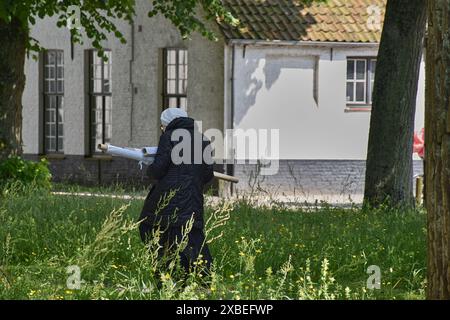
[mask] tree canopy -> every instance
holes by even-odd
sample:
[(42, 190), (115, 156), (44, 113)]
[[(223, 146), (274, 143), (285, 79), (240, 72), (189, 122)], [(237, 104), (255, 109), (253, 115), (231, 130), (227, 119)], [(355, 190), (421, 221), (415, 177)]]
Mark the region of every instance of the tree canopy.
[[(84, 33), (91, 40), (94, 47), (101, 49), (101, 42), (107, 39), (108, 33), (112, 33), (123, 42), (127, 42), (115, 24), (119, 19), (132, 22), (135, 15), (136, 0), (91, 0), (87, 1), (79, 0), (1, 0), (0, 5), (0, 20), (7, 24), (14, 22), (19, 23), (24, 31), (28, 31), (31, 26), (35, 24), (38, 18), (42, 19), (46, 17), (57, 17), (57, 27), (70, 27), (71, 35), (74, 42), (82, 43)], [(152, 0), (152, 7), (148, 13), (149, 18), (160, 13), (177, 27), (184, 38), (188, 37), (192, 32), (196, 31), (213, 40), (216, 36), (206, 27), (204, 20), (218, 19), (235, 25), (238, 21), (224, 8), (220, 0)], [(36, 39), (28, 38), (27, 51), (40, 50), (39, 43)], [(80, 28), (71, 27), (69, 23), (76, 10), (79, 15), (78, 19)], [(197, 14), (203, 12), (202, 17)]]

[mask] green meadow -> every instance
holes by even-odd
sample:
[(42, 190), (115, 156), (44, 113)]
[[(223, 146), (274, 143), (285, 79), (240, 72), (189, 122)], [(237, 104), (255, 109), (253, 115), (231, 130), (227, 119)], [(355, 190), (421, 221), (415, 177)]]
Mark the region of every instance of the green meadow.
[[(423, 210), (399, 211), (388, 209), (367, 210), (355, 207), (345, 209), (326, 206), (293, 209), (278, 205), (267, 207), (255, 206), (248, 198), (231, 204), (221, 203), (206, 209), (207, 231), (208, 242), (214, 258), (214, 266), (210, 276), (203, 276), (200, 262), (198, 269), (188, 276), (181, 275), (175, 260), (168, 266), (168, 262), (156, 258), (157, 246), (150, 244), (146, 246), (140, 240), (137, 222), (144, 200), (134, 198), (125, 200), (117, 198), (82, 197), (73, 195), (56, 195), (42, 191), (16, 192), (10, 190), (4, 192), (0, 200), (0, 299), (271, 299), (424, 299), (426, 271), (426, 216)], [(381, 272), (380, 290), (367, 287), (367, 282), (373, 283), (369, 266), (375, 265)], [(116, 190), (115, 194), (122, 194), (123, 190)]]

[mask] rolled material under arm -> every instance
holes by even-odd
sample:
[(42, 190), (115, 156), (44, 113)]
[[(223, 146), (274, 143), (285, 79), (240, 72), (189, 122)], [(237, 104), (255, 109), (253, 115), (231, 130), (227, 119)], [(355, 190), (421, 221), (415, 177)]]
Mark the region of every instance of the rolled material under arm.
[[(101, 144), (97, 147), (102, 151), (113, 156), (125, 158), (141, 162), (147, 165), (152, 164), (158, 148), (152, 147), (148, 147), (140, 149), (136, 149), (124, 148), (114, 146), (106, 144)], [(214, 172), (214, 177), (218, 179), (233, 183), (239, 183), (239, 179), (235, 177), (223, 174), (218, 172)]]
[(154, 159), (154, 155), (144, 153), (143, 149), (139, 149), (123, 148), (105, 144), (99, 145), (99, 149), (108, 154), (115, 156), (129, 159), (141, 162), (147, 165), (153, 164)]

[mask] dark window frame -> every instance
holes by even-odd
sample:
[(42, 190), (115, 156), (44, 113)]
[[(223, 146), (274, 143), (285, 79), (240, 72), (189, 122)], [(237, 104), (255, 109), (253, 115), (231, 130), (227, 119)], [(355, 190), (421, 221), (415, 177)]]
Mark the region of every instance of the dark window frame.
[[(347, 94), (346, 97), (346, 104), (348, 109), (361, 109), (362, 106), (365, 109), (370, 109), (372, 106), (372, 98), (373, 86), (375, 75), (375, 73), (372, 78), (372, 62), (375, 61), (375, 70), (376, 72), (376, 68), (377, 56), (363, 56), (357, 57), (351, 56), (353, 57), (347, 57), (346, 64), (348, 70), (348, 62), (352, 60), (355, 61), (354, 72), (357, 73), (356, 61), (365, 61), (366, 66), (365, 69), (365, 77), (364, 81), (365, 85), (365, 93), (364, 102), (358, 101), (347, 101)], [(363, 82), (357, 80), (356, 77), (353, 79), (348, 79), (348, 75), (346, 70), (346, 80), (345, 79), (346, 87), (347, 91), (347, 84), (350, 82), (356, 83), (357, 82)], [(356, 87), (355, 87), (354, 95), (356, 96)], [(364, 111), (363, 109), (359, 111)]]
[[(61, 124), (64, 132), (64, 105), (65, 83), (65, 63), (64, 50), (56, 49), (48, 49), (43, 51), (42, 57), (43, 61), (42, 78), (43, 84), (42, 88), (43, 100), (43, 139), (43, 150), (44, 154), (49, 155), (53, 154), (58, 155), (64, 154), (65, 150), (64, 145), (64, 134), (60, 135), (59, 130), (59, 125)], [(55, 98), (55, 149), (50, 151), (47, 141), (47, 130), (47, 104), (50, 98)], [(54, 77), (47, 77), (46, 75), (47, 67), (51, 66), (54, 67)], [(55, 53), (55, 60), (54, 64), (50, 65), (47, 62), (49, 53)], [(55, 87), (55, 91), (51, 91), (48, 85), (49, 81), (54, 81)], [(61, 123), (59, 120), (60, 104), (62, 107), (63, 113)], [(58, 67), (62, 67), (62, 78), (58, 78)], [(58, 64), (58, 55), (61, 54), (62, 60), (62, 65)], [(58, 90), (58, 81), (62, 81), (62, 90)], [(62, 146), (60, 147), (59, 143), (60, 137), (62, 140)]]
[[(101, 91), (95, 91), (94, 78), (94, 61), (95, 55), (98, 55), (99, 51), (95, 49), (90, 49), (88, 56), (88, 81), (89, 93), (88, 91), (89, 119), (89, 154), (94, 155), (101, 154), (96, 145), (94, 145), (93, 138), (94, 133), (93, 126), (93, 113), (96, 108), (96, 101), (98, 97), (102, 97), (102, 144), (106, 143), (106, 99), (111, 98), (111, 110), (112, 108), (112, 65), (111, 61), (106, 62), (103, 58), (102, 60), (101, 69), (101, 79), (96, 79), (101, 81)], [(109, 82), (109, 91), (104, 90), (106, 81), (105, 78), (105, 66), (110, 65)], [(104, 52), (110, 54), (110, 58), (112, 59), (112, 50), (108, 49), (104, 49)]]
[[(170, 100), (175, 98), (177, 102), (176, 104), (178, 108), (182, 107), (187, 108), (188, 103), (187, 84), (189, 80), (188, 77), (188, 70), (189, 66), (188, 61), (189, 57), (187, 48), (173, 47), (163, 48), (163, 108), (164, 110), (170, 107)], [(180, 52), (184, 51), (185, 57), (185, 65), (184, 63), (186, 77), (185, 79), (181, 79), (179, 71), (181, 66), (180, 59)], [(169, 53), (174, 50), (176, 53), (175, 57), (176, 61), (175, 65), (169, 65)], [(176, 93), (169, 93), (169, 88), (168, 84), (169, 80), (175, 81)], [(176, 74), (175, 79), (169, 79), (169, 66), (175, 66)], [(184, 93), (179, 90), (181, 80), (186, 82), (186, 88)], [(182, 100), (185, 100), (186, 104), (183, 106)]]

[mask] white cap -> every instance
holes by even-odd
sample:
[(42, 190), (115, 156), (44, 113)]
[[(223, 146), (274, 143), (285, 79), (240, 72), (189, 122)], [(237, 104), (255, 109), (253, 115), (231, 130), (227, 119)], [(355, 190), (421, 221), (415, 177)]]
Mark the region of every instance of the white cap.
[(162, 113), (161, 118), (161, 122), (163, 126), (167, 126), (174, 120), (178, 118), (184, 118), (188, 117), (188, 116), (187, 112), (179, 108), (168, 108)]

